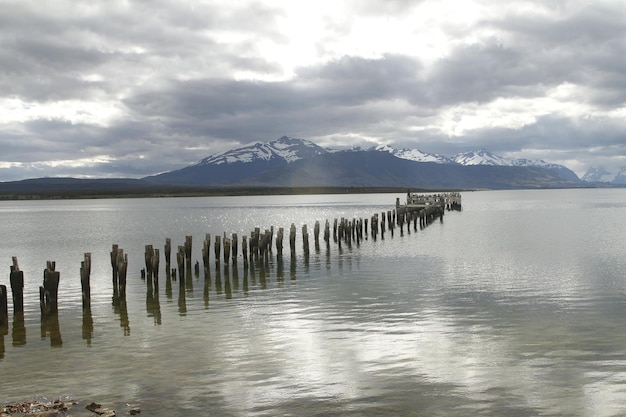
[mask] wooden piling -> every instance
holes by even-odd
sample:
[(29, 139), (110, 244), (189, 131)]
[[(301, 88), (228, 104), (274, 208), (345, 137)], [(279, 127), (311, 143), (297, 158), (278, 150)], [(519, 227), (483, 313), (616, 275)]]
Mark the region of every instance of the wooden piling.
[[(8, 326), (8, 296), (7, 289), (6, 285), (0, 285), (0, 327), (3, 328)], [(4, 336), (4, 331), (0, 330), (0, 336)]]
[(314, 242), (316, 251), (319, 251), (320, 245), (319, 245), (320, 225), (319, 221), (316, 221), (314, 227)]
[(117, 260), (118, 280), (118, 293), (120, 298), (125, 298), (126, 292), (127, 275), (128, 261), (128, 255), (124, 253), (122, 249), (119, 249), (118, 254)]
[(234, 264), (236, 264), (237, 260), (238, 252), (238, 237), (237, 233), (233, 233), (232, 236), (231, 242), (232, 262)]
[(10, 283), (12, 292), (12, 296), (14, 309), (14, 313), (24, 312), (23, 296), (24, 278), (23, 271), (20, 271), (17, 259), (17, 257), (12, 257), (12, 265), (10, 268)]
[(153, 270), (153, 260), (155, 252), (153, 245), (145, 245), (145, 250), (144, 257), (146, 274), (146, 278), (151, 282), (152, 282)]
[(280, 227), (278, 231), (276, 241), (276, 245), (277, 253), (281, 255), (282, 255), (283, 249), (283, 248), (284, 228)]
[(210, 266), (209, 262), (210, 254), (211, 234), (206, 232), (205, 237), (203, 244), (202, 250), (203, 268), (207, 271), (209, 270)]
[(309, 236), (306, 223), (302, 227), (303, 250), (306, 257), (309, 255)]
[(178, 250), (176, 255), (177, 259), (178, 271), (178, 278), (184, 282), (185, 276), (186, 261), (185, 246), (183, 245), (179, 245)]
[(248, 266), (248, 252), (247, 237), (244, 235), (242, 238), (242, 253), (244, 265), (244, 269), (247, 270)]
[(329, 246), (330, 238), (330, 225), (328, 220), (327, 218), (325, 222), (324, 233), (324, 240), (327, 246)]
[(55, 270), (55, 262), (51, 261), (47, 261), (47, 265), (43, 275), (43, 284), (40, 288), (40, 307), (42, 315), (58, 312), (58, 289), (60, 278), (60, 273)]
[(154, 253), (152, 259), (152, 265), (153, 285), (156, 291), (159, 287), (159, 272), (160, 256), (159, 249), (154, 249)]
[(220, 263), (221, 243), (221, 236), (217, 235), (215, 237), (214, 251), (215, 257), (215, 261), (216, 265)]
[(91, 294), (90, 287), (91, 258), (91, 253), (84, 253), (84, 259), (81, 263), (80, 272), (82, 295), (82, 305), (83, 309), (89, 309), (90, 307)]
[(229, 237), (228, 239), (224, 233), (223, 241), (224, 247), (224, 249), (223, 254), (225, 266), (229, 265), (231, 246), (231, 241)]
[(185, 237), (185, 242), (184, 247), (185, 253), (186, 265), (189, 270), (191, 270), (192, 256), (192, 236), (189, 235)]
[(292, 223), (290, 229), (290, 234), (289, 239), (290, 245), (290, 249), (292, 256), (295, 254), (295, 244), (296, 232), (296, 228), (295, 224)]
[(171, 266), (171, 240), (170, 238), (166, 238), (166, 242), (164, 248), (164, 252), (166, 264), (166, 270), (169, 270)]
[(111, 264), (112, 268), (112, 282), (115, 293), (118, 290), (119, 286), (118, 281), (117, 258), (119, 249), (119, 245), (117, 244), (113, 244), (112, 249), (110, 253)]

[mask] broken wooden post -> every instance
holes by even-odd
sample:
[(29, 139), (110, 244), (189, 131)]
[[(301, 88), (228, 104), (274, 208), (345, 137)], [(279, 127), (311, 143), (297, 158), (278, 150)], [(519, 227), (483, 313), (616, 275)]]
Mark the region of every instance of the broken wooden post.
[(10, 282), (12, 293), (14, 313), (24, 312), (23, 299), (23, 294), (24, 280), (23, 271), (20, 271), (18, 264), (17, 257), (12, 257), (12, 265), (10, 268)]
[(260, 240), (261, 236), (259, 227), (256, 227), (253, 232), (253, 236), (251, 239), (251, 243), (253, 246), (251, 252), (251, 256), (253, 251), (255, 260), (258, 260), (260, 247)]
[(215, 246), (214, 244), (215, 262), (217, 266), (220, 262), (221, 242), (221, 236), (215, 236)]
[(247, 269), (248, 267), (248, 252), (247, 254), (248, 248), (247, 241), (247, 237), (244, 235), (242, 238), (242, 252), (244, 265), (244, 269)]
[(320, 225), (319, 221), (316, 221), (314, 227), (314, 242), (316, 251), (319, 251), (320, 247), (319, 242), (320, 229)]
[(284, 228), (280, 227), (278, 231), (276, 241), (276, 245), (277, 253), (281, 255), (282, 255), (283, 248)]
[(208, 272), (210, 267), (209, 263), (210, 255), (210, 248), (211, 234), (206, 232), (205, 237), (203, 244), (202, 251), (203, 267), (205, 271), (205, 276)]
[(305, 223), (302, 227), (302, 228), (303, 250), (306, 258), (309, 254), (309, 236), (307, 226)]
[(0, 329), (0, 336), (4, 336), (4, 332), (1, 330), (8, 325), (8, 296), (7, 289), (6, 285), (0, 285)]
[(150, 283), (152, 282), (153, 265), (154, 249), (153, 245), (145, 245), (145, 251), (144, 256), (146, 276)]
[(127, 273), (128, 261), (128, 255), (124, 253), (122, 249), (119, 249), (118, 254), (117, 260), (118, 280), (118, 293), (121, 298), (125, 298), (126, 292)]
[(324, 236), (323, 238), (326, 243), (327, 247), (329, 246), (330, 232), (330, 227), (328, 219), (326, 219), (325, 223), (324, 232)]
[(50, 313), (54, 313), (58, 311), (58, 289), (60, 277), (60, 273), (55, 270), (55, 261), (47, 261), (47, 265), (43, 275), (43, 286), (40, 286), (40, 307), (42, 315)]
[(182, 286), (184, 283), (185, 275), (186, 259), (186, 255), (185, 246), (183, 245), (179, 245), (178, 247), (177, 256), (177, 260), (178, 270), (179, 280), (183, 280)]
[(158, 290), (159, 286), (159, 270), (160, 256), (159, 249), (154, 249), (154, 253), (152, 259), (152, 267), (153, 283), (155, 290)]
[(166, 264), (166, 270), (169, 274), (169, 272), (171, 265), (171, 240), (170, 238), (166, 238), (166, 242), (164, 248), (164, 252)]
[(230, 238), (227, 238), (225, 232), (224, 234), (223, 240), (224, 248), (223, 255), (225, 266), (228, 266), (230, 257), (231, 246), (231, 242)]
[(81, 263), (80, 272), (82, 295), (82, 305), (83, 309), (90, 309), (90, 283), (91, 261), (91, 253), (84, 253), (84, 259)]
[(290, 250), (292, 255), (295, 254), (295, 244), (296, 232), (296, 228), (295, 224), (292, 223), (290, 229), (290, 234), (289, 238), (290, 246)]
[(112, 270), (112, 281), (114, 292), (118, 292), (117, 291), (119, 287), (118, 280), (117, 259), (119, 248), (118, 244), (113, 244), (112, 247), (112, 252), (111, 250), (110, 255)]
[(238, 253), (238, 237), (237, 233), (233, 233), (232, 236), (231, 244), (232, 258), (232, 263), (236, 265)]

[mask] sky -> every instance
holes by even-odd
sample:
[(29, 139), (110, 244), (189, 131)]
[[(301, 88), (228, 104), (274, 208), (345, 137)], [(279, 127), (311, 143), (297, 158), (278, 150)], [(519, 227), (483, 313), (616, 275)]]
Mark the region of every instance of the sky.
[(256, 141), (266, 142), (285, 136), (307, 139), (325, 147), (342, 148), (383, 144), (450, 156), (482, 147), (501, 156), (536, 159), (562, 164), (582, 176), (591, 165), (613, 170), (626, 165), (626, 5), (625, 1), (413, 0), (220, 1), (156, 0), (146, 1), (0, 0), (0, 182), (57, 175), (85, 178), (125, 177), (138, 178), (191, 165), (203, 158)]

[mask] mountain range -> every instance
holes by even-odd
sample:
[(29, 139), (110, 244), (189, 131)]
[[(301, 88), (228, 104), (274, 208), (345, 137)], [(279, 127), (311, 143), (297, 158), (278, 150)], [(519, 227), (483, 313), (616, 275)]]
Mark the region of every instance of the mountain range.
[(322, 148), (309, 140), (284, 137), (265, 143), (259, 142), (207, 157), (197, 163), (178, 170), (163, 173), (145, 178), (149, 183), (164, 185), (285, 187), (401, 187), (428, 188), (526, 188), (575, 186), (581, 182), (574, 172), (561, 165), (553, 164), (540, 160), (514, 159), (498, 156), (484, 150), (463, 153), (450, 158), (441, 155), (425, 153), (416, 149), (396, 149), (387, 145), (382, 145), (366, 149), (335, 150)]
[(101, 195), (161, 192), (184, 189), (263, 188), (270, 189), (304, 187), (349, 188), (475, 189), (558, 188), (589, 186), (565, 166), (537, 160), (507, 158), (493, 154), (484, 149), (459, 154), (452, 157), (426, 153), (416, 149), (397, 149), (387, 145), (381, 145), (367, 149), (334, 150), (324, 148), (308, 140), (284, 136), (269, 142), (258, 142), (206, 157), (196, 163), (183, 168), (139, 179), (113, 179), (85, 180), (69, 178), (46, 178), (0, 183), (0, 193), (4, 195), (56, 195), (60, 193), (71, 196), (84, 194)]
[(599, 167), (593, 167), (589, 168), (583, 176), (581, 180), (590, 183), (606, 183), (618, 186), (626, 185), (626, 167), (622, 167), (615, 171), (609, 171), (600, 165)]

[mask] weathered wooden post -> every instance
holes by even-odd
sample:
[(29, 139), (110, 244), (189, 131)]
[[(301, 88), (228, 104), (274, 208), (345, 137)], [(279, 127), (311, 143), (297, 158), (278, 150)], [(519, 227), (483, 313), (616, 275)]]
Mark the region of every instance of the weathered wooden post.
[(224, 243), (224, 249), (223, 253), (225, 266), (226, 268), (229, 264), (231, 247), (231, 241), (229, 237), (228, 239), (224, 233), (223, 241)]
[(269, 254), (271, 251), (271, 243), (273, 239), (273, 232), (269, 230), (266, 229), (265, 232), (263, 239), (263, 248), (264, 246), (263, 252), (264, 262), (267, 264), (269, 260)]
[(178, 248), (177, 254), (178, 276), (180, 280), (183, 280), (183, 284), (182, 282), (181, 285), (184, 284), (185, 274), (185, 265), (186, 261), (185, 246), (183, 245), (179, 245)]
[(123, 250), (116, 244), (112, 244), (112, 250), (110, 253), (113, 279), (113, 285), (114, 295), (118, 294), (120, 285), (119, 282), (118, 257), (123, 257)]
[(153, 283), (154, 287), (158, 292), (159, 284), (159, 272), (160, 256), (159, 249), (154, 249), (154, 254), (152, 258), (152, 267)]
[(187, 237), (186, 235), (184, 247), (185, 253), (186, 265), (189, 271), (191, 270), (192, 256), (192, 236), (188, 235)]
[(260, 240), (261, 236), (260, 229), (259, 227), (255, 227), (254, 232), (253, 231), (254, 236), (251, 242), (253, 245), (253, 250), (255, 259), (259, 260), (258, 259), (260, 252)]
[(295, 254), (295, 246), (296, 232), (296, 228), (295, 224), (292, 223), (290, 227), (290, 234), (289, 238), (290, 244), (290, 250), (292, 255)]
[(215, 263), (216, 265), (220, 264), (221, 243), (221, 236), (217, 235), (215, 237), (214, 251), (215, 257)]
[(6, 285), (0, 285), (0, 336), (3, 336), (5, 334), (3, 330), (8, 324), (8, 296), (7, 289)]
[(203, 244), (202, 251), (203, 267), (205, 271), (205, 276), (208, 272), (210, 267), (209, 263), (210, 253), (210, 245), (211, 237), (210, 233), (206, 233), (205, 238)]
[(40, 286), (40, 308), (43, 315), (50, 313), (54, 313), (58, 311), (58, 289), (60, 278), (60, 273), (55, 270), (55, 261), (47, 261), (47, 265), (43, 275), (43, 286)]
[(327, 218), (325, 222), (324, 233), (324, 240), (326, 243), (327, 247), (329, 246), (330, 234), (330, 227), (328, 219)]
[(247, 270), (248, 266), (248, 255), (247, 251), (248, 251), (247, 237), (244, 235), (242, 238), (242, 253), (244, 265), (244, 270)]
[(231, 244), (232, 258), (232, 263), (236, 265), (238, 253), (238, 237), (237, 233), (233, 233), (232, 236)]
[(169, 271), (171, 267), (171, 240), (170, 238), (166, 238), (166, 242), (164, 247), (164, 251), (166, 266), (166, 275), (169, 275)]
[(316, 251), (319, 251), (320, 247), (319, 242), (320, 229), (320, 225), (319, 221), (316, 220), (314, 227), (314, 242)]
[(302, 228), (303, 250), (306, 258), (309, 254), (309, 237), (308, 233), (307, 226), (305, 223), (302, 227)]
[(279, 228), (276, 240), (276, 245), (277, 253), (281, 255), (282, 255), (283, 249), (283, 248), (284, 228), (280, 227), (282, 228)]
[(151, 284), (152, 280), (153, 268), (153, 264), (154, 250), (153, 245), (145, 245), (145, 249), (144, 258), (146, 270), (146, 277), (150, 282)]
[(12, 257), (12, 265), (10, 268), (10, 283), (12, 292), (12, 296), (14, 309), (14, 313), (24, 312), (23, 299), (23, 294), (24, 280), (23, 271), (20, 271), (18, 264), (17, 257)]
[(338, 222), (337, 218), (334, 219), (333, 228), (333, 240), (336, 244), (338, 240)]
[(83, 309), (90, 309), (90, 283), (91, 261), (91, 253), (84, 253), (84, 259), (81, 263), (80, 272), (81, 281), (82, 297), (82, 305)]
[(120, 298), (125, 298), (126, 292), (127, 274), (128, 260), (128, 255), (123, 253), (123, 250), (120, 249), (118, 253), (117, 262), (118, 275), (119, 283), (119, 294)]

